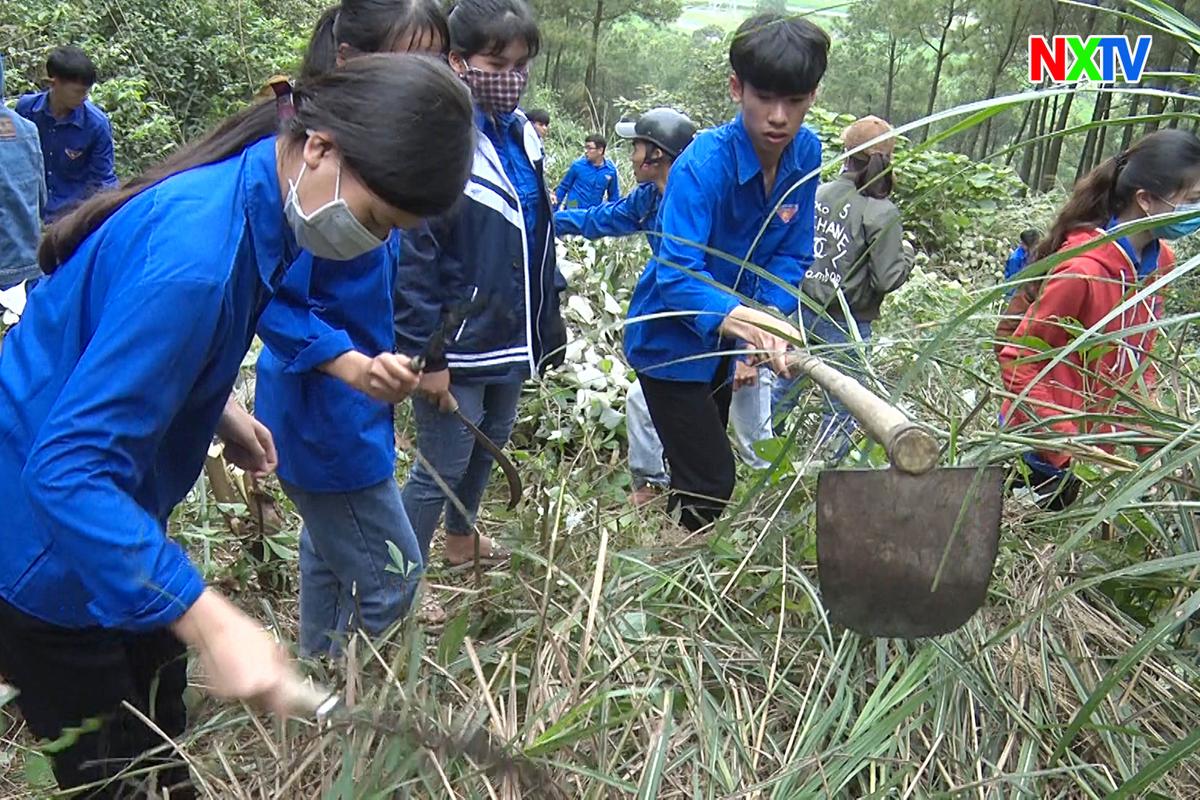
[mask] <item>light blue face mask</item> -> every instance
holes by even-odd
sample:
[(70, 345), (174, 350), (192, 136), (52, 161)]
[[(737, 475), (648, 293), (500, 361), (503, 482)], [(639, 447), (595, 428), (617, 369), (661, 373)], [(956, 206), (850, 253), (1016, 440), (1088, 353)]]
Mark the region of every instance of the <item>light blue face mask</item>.
[(1194, 214), (1192, 218), (1173, 222), (1159, 227), (1155, 229), (1155, 235), (1159, 238), (1170, 240), (1176, 240), (1192, 234), (1200, 230), (1200, 201), (1191, 203), (1174, 205), (1164, 200), (1165, 204), (1171, 206), (1173, 212), (1182, 214), (1187, 213)]
[(354, 215), (340, 193), (341, 164), (339, 163), (336, 179), (334, 199), (307, 215), (301, 207), (298, 198), (298, 187), (308, 166), (303, 164), (295, 182), (289, 181), (290, 187), (285, 209), (286, 217), (300, 247), (317, 257), (337, 261), (350, 261), (382, 245), (383, 241), (368, 230)]

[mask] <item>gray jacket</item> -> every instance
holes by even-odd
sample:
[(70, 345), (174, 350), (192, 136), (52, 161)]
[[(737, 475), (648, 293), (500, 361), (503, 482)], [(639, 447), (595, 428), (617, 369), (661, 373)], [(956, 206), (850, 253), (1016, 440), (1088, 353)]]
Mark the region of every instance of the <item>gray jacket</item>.
[(3, 105), (4, 89), (4, 64), (0, 56), (0, 290), (42, 275), (37, 263), (36, 252), (41, 234), (41, 212), (48, 200), (38, 129), (35, 124), (25, 119)]
[(802, 283), (802, 290), (836, 319), (843, 316), (837, 293), (840, 287), (856, 320), (869, 322), (876, 319), (885, 295), (899, 288), (908, 279), (912, 266), (912, 259), (904, 244), (899, 211), (892, 202), (863, 196), (856, 189), (850, 177), (843, 176), (821, 185), (816, 192), (816, 227), (814, 239), (814, 260)]

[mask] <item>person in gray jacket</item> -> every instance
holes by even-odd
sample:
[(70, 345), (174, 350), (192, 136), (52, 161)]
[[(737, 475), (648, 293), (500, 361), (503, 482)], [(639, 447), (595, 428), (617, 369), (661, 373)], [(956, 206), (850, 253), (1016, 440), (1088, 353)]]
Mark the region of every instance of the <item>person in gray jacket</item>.
[(25, 292), (42, 274), (35, 257), (41, 234), (41, 214), (48, 198), (37, 126), (4, 106), (4, 62), (0, 55), (0, 303), (9, 314), (3, 315), (11, 320), (23, 310)]
[[(893, 129), (879, 117), (867, 116), (846, 127), (841, 139), (848, 153), (841, 175), (817, 189), (813, 265), (807, 270), (801, 288), (805, 297), (801, 305), (803, 326), (813, 350), (852, 375), (861, 376), (866, 343), (885, 296), (903, 286), (912, 268), (912, 248), (904, 241), (899, 209), (888, 199), (893, 188), (891, 162), (895, 138), (880, 139)], [(835, 461), (846, 455), (856, 423), (837, 399), (827, 395), (818, 442), (826, 447), (826, 456)], [(794, 406), (799, 389), (795, 380), (776, 382), (774, 416), (779, 425)]]

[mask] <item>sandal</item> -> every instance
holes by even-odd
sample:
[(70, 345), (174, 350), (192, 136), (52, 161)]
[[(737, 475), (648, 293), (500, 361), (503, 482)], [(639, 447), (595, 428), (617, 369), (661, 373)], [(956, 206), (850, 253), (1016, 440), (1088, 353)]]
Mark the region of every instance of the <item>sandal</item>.
[(427, 581), (422, 581), (419, 591), (420, 604), (416, 614), (416, 622), (426, 628), (438, 629), (444, 625), (448, 617), (446, 610), (439, 601)]

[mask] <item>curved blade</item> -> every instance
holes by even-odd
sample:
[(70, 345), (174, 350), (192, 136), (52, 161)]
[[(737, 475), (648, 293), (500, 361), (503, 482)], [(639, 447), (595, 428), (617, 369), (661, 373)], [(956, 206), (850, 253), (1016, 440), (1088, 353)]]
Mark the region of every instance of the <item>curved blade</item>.
[(516, 467), (502, 449), (471, 421), (462, 414), (460, 409), (455, 408), (453, 412), (459, 420), (472, 434), (480, 445), (484, 447), (494, 458), (504, 474), (508, 484), (509, 496), (508, 510), (514, 509), (520, 501), (523, 491), (522, 483)]

